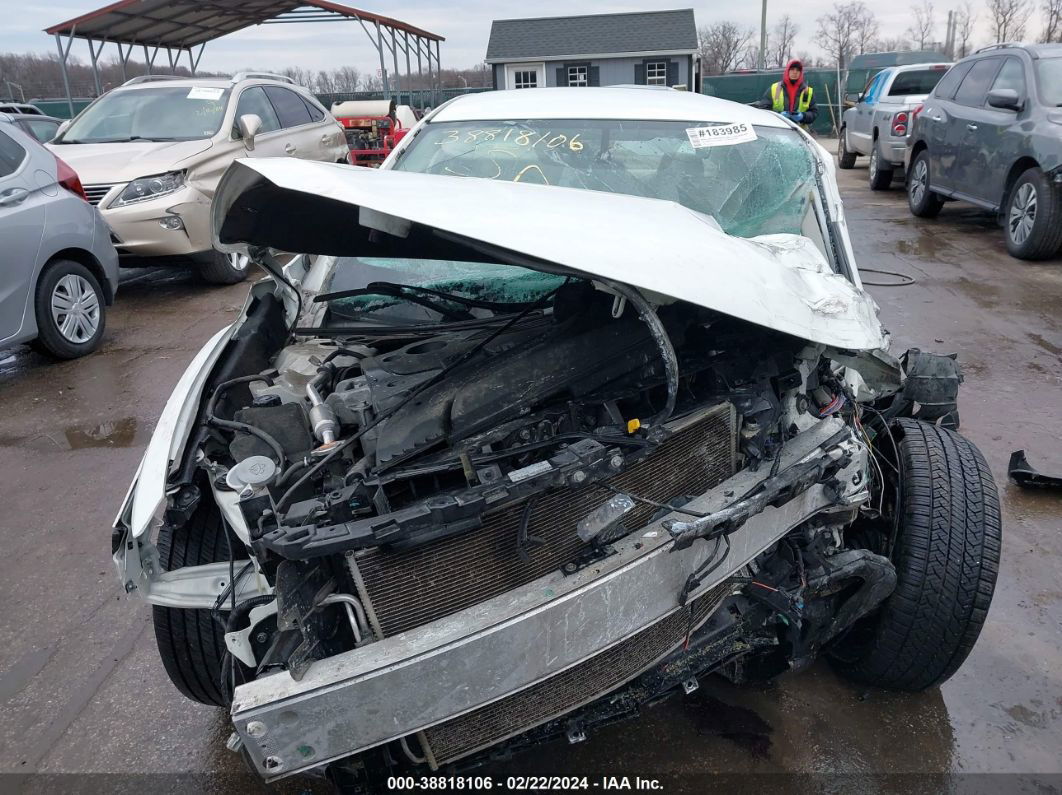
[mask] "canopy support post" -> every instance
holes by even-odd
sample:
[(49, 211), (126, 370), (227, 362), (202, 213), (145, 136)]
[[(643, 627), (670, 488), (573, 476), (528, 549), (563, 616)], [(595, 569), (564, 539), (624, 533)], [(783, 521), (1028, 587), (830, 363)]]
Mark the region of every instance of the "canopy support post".
[(192, 47), (188, 47), (189, 60), (191, 64), (191, 70), (192, 76), (195, 76), (197, 70), (205, 48), (206, 42), (203, 42), (200, 46), (198, 55), (193, 58), (192, 51)]
[(390, 28), (391, 36), (391, 50), (394, 67), (394, 76), (396, 96), (396, 104), (401, 104), (401, 87), (402, 83), (401, 78), (397, 55), (397, 41), (395, 28)]
[(70, 49), (72, 45), (74, 32), (75, 28), (72, 27), (68, 39), (68, 44), (64, 50), (61, 38), (61, 34), (57, 33), (55, 35), (60, 58), (61, 73), (68, 102), (69, 113), (71, 120), (74, 116), (74, 110), (68, 75), (67, 62)]
[(384, 44), (380, 25), (378, 21), (375, 23), (377, 38), (377, 46), (380, 62), (382, 88), (385, 99), (387, 98), (389, 91), (387, 72), (384, 57)]
[[(437, 80), (436, 80), (438, 88), (441, 88), (442, 75), (441, 74), (441, 63), (439, 47), (439, 42), (435, 41), (435, 56), (437, 71)], [(438, 95), (437, 92), (433, 95), (434, 105), (438, 105)]]
[(96, 94), (98, 96), (102, 95), (102, 90), (98, 68), (98, 60), (106, 41), (106, 40), (101, 41), (98, 50), (94, 49), (93, 39), (86, 39), (88, 45), (90, 50), (91, 65)]
[(406, 74), (408, 99), (411, 107), (414, 103), (412, 89), (413, 81), (412, 76), (409, 47), (409, 39), (408, 32), (403, 31), (403, 46), (406, 64)]

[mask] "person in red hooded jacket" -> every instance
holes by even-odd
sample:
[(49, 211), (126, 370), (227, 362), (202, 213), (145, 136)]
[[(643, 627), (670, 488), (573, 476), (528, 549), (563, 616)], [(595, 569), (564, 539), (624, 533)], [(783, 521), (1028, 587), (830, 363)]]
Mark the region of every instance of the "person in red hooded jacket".
[(802, 62), (792, 58), (786, 66), (782, 80), (771, 85), (762, 99), (752, 104), (758, 107), (772, 110), (799, 124), (810, 127), (817, 115), (817, 106), (814, 99), (813, 90), (804, 80)]

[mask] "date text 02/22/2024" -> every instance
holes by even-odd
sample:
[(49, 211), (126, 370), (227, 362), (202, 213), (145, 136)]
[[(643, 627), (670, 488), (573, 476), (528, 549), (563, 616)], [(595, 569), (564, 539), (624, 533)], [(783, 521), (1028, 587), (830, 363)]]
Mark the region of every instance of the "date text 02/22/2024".
[(396, 776), (388, 778), (387, 785), (388, 791), (488, 791), (496, 789), (500, 791), (548, 791), (589, 790), (612, 791), (623, 790), (662, 791), (664, 786), (658, 779), (626, 776), (603, 776), (597, 779), (584, 776), (509, 776), (504, 779), (496, 779), (490, 776)]

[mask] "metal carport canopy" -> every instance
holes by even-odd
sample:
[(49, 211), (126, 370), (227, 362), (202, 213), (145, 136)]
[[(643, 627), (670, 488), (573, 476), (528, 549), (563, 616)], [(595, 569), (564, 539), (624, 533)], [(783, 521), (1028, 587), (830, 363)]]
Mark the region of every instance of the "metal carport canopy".
[[(120, 0), (44, 30), (56, 37), (67, 95), (73, 112), (66, 67), (72, 41), (77, 38), (88, 41), (97, 93), (101, 93), (97, 64), (104, 45), (111, 42), (118, 47), (123, 73), (134, 46), (142, 46), (149, 74), (160, 49), (166, 50), (171, 69), (176, 67), (181, 51), (187, 51), (191, 70), (194, 74), (207, 42), (254, 25), (261, 24), (358, 21), (378, 53), (384, 92), (388, 93), (387, 67), (384, 56), (385, 50), (391, 54), (396, 78), (399, 71), (398, 54), (401, 47), (405, 57), (407, 74), (411, 72), (411, 48), (415, 48), (418, 72), (422, 71), (422, 54), (426, 57), (429, 77), (434, 87), (439, 67), (439, 44), (444, 37), (392, 18), (325, 0)], [(199, 53), (193, 57), (192, 48), (199, 46)], [(391, 42), (382, 34), (386, 29)]]

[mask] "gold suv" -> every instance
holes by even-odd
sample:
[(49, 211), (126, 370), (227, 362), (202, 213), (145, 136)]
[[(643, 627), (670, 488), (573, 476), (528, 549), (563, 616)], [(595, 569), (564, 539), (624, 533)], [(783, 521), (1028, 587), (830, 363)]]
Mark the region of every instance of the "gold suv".
[(230, 80), (147, 76), (134, 79), (98, 98), (62, 130), (50, 147), (79, 173), (91, 203), (98, 206), (112, 233), (116, 248), (127, 262), (129, 257), (179, 257), (194, 260), (206, 281), (232, 284), (246, 278), (247, 258), (213, 251), (210, 233), (210, 204), (219, 179), (234, 159), (242, 157), (291, 157), (330, 162), (348, 162), (348, 150), (341, 125), (308, 91), (282, 76), (240, 72)]

